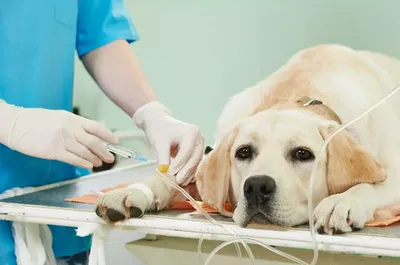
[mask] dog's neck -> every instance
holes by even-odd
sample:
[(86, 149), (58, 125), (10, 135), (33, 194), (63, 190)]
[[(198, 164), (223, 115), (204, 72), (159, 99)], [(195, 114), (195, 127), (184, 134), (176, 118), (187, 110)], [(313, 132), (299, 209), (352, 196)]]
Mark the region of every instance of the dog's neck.
[(302, 96), (297, 98), (282, 98), (284, 99), (266, 97), (263, 101), (259, 106), (255, 108), (251, 115), (253, 115), (264, 110), (269, 109), (303, 109), (307, 111), (310, 111), (320, 116), (325, 119), (335, 121), (339, 124), (342, 124), (342, 122), (338, 115), (330, 108), (321, 101), (312, 98), (308, 96)]
[(305, 96), (297, 100), (296, 101), (297, 106), (300, 108), (307, 109), (305, 110), (311, 111), (320, 116), (328, 120), (332, 120), (337, 122), (338, 124), (342, 124), (342, 122), (338, 115), (330, 108), (321, 101)]

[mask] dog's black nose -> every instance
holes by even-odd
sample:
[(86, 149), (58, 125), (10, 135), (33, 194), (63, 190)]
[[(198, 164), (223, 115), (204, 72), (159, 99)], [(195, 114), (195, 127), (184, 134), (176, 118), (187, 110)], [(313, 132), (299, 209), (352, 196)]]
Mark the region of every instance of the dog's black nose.
[(244, 195), (246, 199), (249, 204), (254, 206), (265, 203), (268, 200), (272, 193), (274, 193), (276, 189), (276, 184), (275, 180), (268, 176), (263, 175), (259, 176), (253, 176), (247, 179), (244, 184)]

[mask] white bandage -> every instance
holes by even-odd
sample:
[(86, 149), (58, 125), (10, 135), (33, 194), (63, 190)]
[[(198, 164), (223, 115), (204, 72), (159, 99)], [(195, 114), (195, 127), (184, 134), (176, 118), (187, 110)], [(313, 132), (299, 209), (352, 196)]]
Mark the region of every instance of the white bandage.
[(146, 205), (152, 205), (152, 204), (154, 200), (154, 194), (152, 190), (147, 186), (145, 184), (139, 183), (134, 183), (136, 184), (129, 185), (128, 188), (131, 188), (136, 189), (141, 191), (145, 194), (146, 200)]

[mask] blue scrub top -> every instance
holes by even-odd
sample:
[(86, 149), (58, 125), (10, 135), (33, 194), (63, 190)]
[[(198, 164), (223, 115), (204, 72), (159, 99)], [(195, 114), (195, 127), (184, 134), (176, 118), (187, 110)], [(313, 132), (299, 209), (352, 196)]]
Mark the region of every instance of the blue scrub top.
[[(11, 104), (27, 107), (36, 107), (54, 109), (72, 110), (73, 94), (74, 59), (75, 49), (80, 57), (93, 50), (116, 40), (125, 40), (130, 43), (138, 39), (137, 33), (121, 0), (2, 0), (0, 4), (0, 98)], [(27, 156), (11, 150), (0, 144), (0, 193), (14, 187), (39, 186), (75, 178), (89, 173), (89, 171), (76, 168), (61, 162), (44, 160)], [(90, 245), (90, 238), (76, 238), (74, 228), (56, 227), (51, 227), (53, 234), (53, 248), (57, 257), (68, 256), (87, 250)], [(15, 265), (14, 245), (10, 223), (0, 221), (0, 265)]]

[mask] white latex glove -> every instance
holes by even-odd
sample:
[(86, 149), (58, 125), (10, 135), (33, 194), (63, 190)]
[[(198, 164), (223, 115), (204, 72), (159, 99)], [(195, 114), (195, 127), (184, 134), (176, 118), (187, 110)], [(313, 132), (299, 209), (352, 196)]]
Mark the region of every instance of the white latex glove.
[(111, 131), (94, 121), (87, 119), (66, 111), (58, 110), (51, 110), (36, 108), (23, 108), (14, 106), (0, 101), (0, 142), (12, 149), (28, 155), (44, 159), (55, 160), (61, 161), (76, 166), (90, 169), (94, 166), (101, 166), (102, 162), (112, 163), (115, 157), (108, 151), (104, 142), (117, 144), (118, 140)]
[[(176, 175), (176, 179), (179, 185), (186, 185), (194, 180), (194, 173), (203, 155), (204, 137), (196, 126), (177, 120), (172, 117), (170, 112), (165, 106), (158, 102), (150, 102), (137, 110), (133, 117), (135, 124), (144, 131), (147, 138), (157, 153), (158, 161), (158, 165), (170, 165), (168, 173)], [(171, 161), (170, 159), (174, 152), (177, 151), (176, 157)]]

